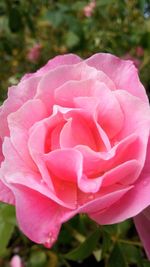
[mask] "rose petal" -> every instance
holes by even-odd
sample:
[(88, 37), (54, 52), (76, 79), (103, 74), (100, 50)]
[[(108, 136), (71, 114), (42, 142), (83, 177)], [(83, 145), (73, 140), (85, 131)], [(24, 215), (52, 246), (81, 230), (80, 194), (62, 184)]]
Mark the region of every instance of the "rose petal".
[(64, 121), (63, 117), (60, 113), (56, 113), (56, 114), (37, 123), (32, 127), (31, 127), (29, 135), (28, 146), (30, 153), (36, 165), (37, 166), (42, 178), (53, 192), (54, 190), (53, 184), (52, 182), (48, 171), (45, 165), (45, 162), (43, 158), (43, 155), (51, 151), (52, 146), (54, 146), (54, 143), (52, 143), (51, 136), (53, 134), (53, 130)]
[(30, 127), (38, 121), (46, 117), (47, 113), (46, 112), (45, 107), (41, 101), (39, 100), (29, 100), (19, 109), (15, 112), (10, 114), (8, 117), (8, 124), (10, 131), (11, 141), (14, 147), (18, 153), (22, 158), (32, 169), (37, 169), (29, 153), (28, 147), (29, 131)]
[(150, 205), (150, 200), (149, 196), (150, 188), (150, 172), (149, 168), (150, 156), (150, 139), (149, 141), (146, 161), (144, 167), (140, 176), (134, 184), (134, 187), (128, 192), (117, 202), (110, 207), (105, 213), (101, 214), (96, 214), (96, 218), (99, 223), (102, 224), (108, 224), (117, 223), (129, 218), (135, 216), (143, 210)]
[(45, 65), (37, 71), (34, 73), (29, 73), (23, 76), (22, 80), (21, 81), (25, 80), (31, 77), (36, 77), (41, 76), (50, 70), (60, 66), (63, 65), (73, 65), (78, 63), (83, 60), (82, 59), (76, 55), (72, 54), (68, 54), (64, 55), (60, 55), (53, 58), (48, 61), (46, 65)]
[(134, 221), (138, 232), (145, 249), (147, 256), (149, 259), (150, 261), (150, 207), (148, 207), (148, 208), (139, 214), (135, 217), (134, 216)]
[(96, 134), (96, 129), (93, 128), (93, 133), (91, 130), (86, 120), (85, 120), (80, 116), (75, 116), (71, 118), (70, 118), (66, 124), (64, 126), (60, 134), (60, 144), (61, 148), (72, 148), (79, 144), (86, 145), (90, 147), (94, 150), (97, 150), (97, 146), (96, 141), (94, 137), (97, 133)]
[(57, 204), (51, 200), (46, 197), (35, 191), (20, 185), (12, 185), (12, 189), (15, 195), (16, 205), (16, 214), (18, 223), (20, 228), (28, 238), (37, 243), (44, 243), (47, 247), (51, 247), (56, 240), (60, 229), (61, 224), (63, 221), (63, 213), (65, 212), (65, 208), (62, 208)]
[(69, 205), (70, 208), (75, 208), (77, 204), (77, 181), (80, 177), (82, 174), (82, 156), (80, 152), (73, 149), (60, 149), (62, 150), (57, 150), (53, 151), (48, 154), (46, 154), (44, 158), (52, 180), (54, 185), (55, 191), (57, 196)]
[[(101, 172), (102, 174), (121, 164), (130, 160), (135, 159), (140, 162), (140, 157), (141, 157), (140, 153), (141, 149), (138, 137), (135, 135), (131, 135), (121, 141), (110, 150), (107, 152), (97, 152), (90, 149), (89, 147), (80, 145), (76, 146), (76, 150), (77, 149), (82, 153), (83, 157), (83, 169), (84, 173), (88, 176), (93, 176), (91, 177), (98, 176)], [(141, 163), (141, 169), (142, 167), (142, 161)]]
[(97, 221), (97, 219), (96, 215), (100, 212), (100, 215), (106, 209), (113, 205), (113, 203), (117, 203), (122, 196), (127, 192), (131, 190), (133, 186), (128, 186), (122, 189), (118, 190), (117, 190), (113, 192), (113, 191), (107, 194), (105, 194), (101, 196), (97, 197), (91, 201), (89, 201), (85, 204), (78, 208), (78, 213), (87, 213), (93, 220)]
[(90, 67), (84, 63), (80, 63), (76, 65), (67, 65), (61, 66), (55, 69), (51, 70), (44, 75), (43, 76), (38, 86), (37, 95), (36, 93), (36, 98), (40, 99), (43, 101), (49, 112), (52, 112), (52, 109), (55, 102), (55, 90), (59, 87), (61, 86), (69, 80), (77, 80), (88, 79), (96, 76), (97, 75), (97, 71), (93, 68)]
[(0, 127), (0, 134), (1, 138), (4, 138), (4, 136), (9, 136), (9, 131), (7, 121), (7, 117), (10, 113), (14, 112), (19, 108), (28, 100), (33, 98), (35, 94), (37, 87), (38, 83), (40, 79), (41, 78), (38, 77), (34, 78), (30, 78), (29, 80), (21, 82), (16, 86), (14, 86), (10, 87), (8, 93), (8, 97), (4, 102), (0, 110), (0, 122), (1, 120)]
[(115, 84), (117, 89), (122, 89), (131, 93), (131, 94), (136, 96), (142, 99), (143, 101), (148, 103), (148, 99), (144, 88), (139, 79), (137, 70), (134, 65), (132, 61), (127, 60), (127, 61), (121, 59), (113, 55), (104, 53), (98, 53), (89, 58), (85, 61), (88, 65), (96, 68), (103, 71)]
[(1, 137), (0, 140), (0, 166), (2, 161), (3, 161), (4, 157), (2, 151), (2, 142), (3, 144)]
[[(14, 199), (9, 189), (10, 188), (11, 190), (11, 185), (14, 184), (20, 184), (39, 192), (44, 195), (65, 207), (70, 207), (70, 203), (65, 202), (58, 197), (57, 196), (55, 191), (53, 185), (51, 187), (44, 181), (42, 176), (39, 173), (35, 172), (29, 168), (21, 158), (14, 148), (9, 138), (5, 138), (3, 148), (5, 157), (5, 161), (2, 163), (0, 171), (0, 176), (2, 181), (0, 181), (0, 188), (1, 194), (0, 198), (3, 202), (14, 203)], [(48, 181), (51, 181), (51, 178), (47, 170), (47, 177)], [(45, 176), (46, 171), (46, 167), (43, 172)], [(6, 187), (7, 185), (8, 189)]]
[(15, 202), (14, 196), (11, 190), (0, 180), (0, 201), (11, 204), (13, 204), (14, 206)]

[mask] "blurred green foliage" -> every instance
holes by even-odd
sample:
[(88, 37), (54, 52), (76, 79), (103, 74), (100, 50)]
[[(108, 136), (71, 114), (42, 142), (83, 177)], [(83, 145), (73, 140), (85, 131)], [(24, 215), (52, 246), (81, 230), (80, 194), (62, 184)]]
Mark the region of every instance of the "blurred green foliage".
[[(0, 0), (0, 99), (1, 103), (5, 99), (8, 86), (17, 83), (23, 74), (34, 71), (48, 61), (48, 59), (56, 55), (72, 52), (77, 54), (85, 58), (97, 52), (107, 52), (115, 54), (121, 57), (133, 59), (139, 69), (139, 74), (149, 94), (150, 87), (150, 1), (142, 0), (97, 0), (95, 8), (91, 16), (87, 17), (84, 12), (84, 8), (89, 2), (85, 0), (81, 1), (67, 0)], [(149, 267), (150, 263), (147, 260), (140, 242), (132, 222), (128, 221), (116, 225), (99, 227), (93, 222), (83, 215), (77, 216), (63, 226), (58, 241), (54, 247), (50, 250), (34, 244), (21, 234), (16, 227), (14, 209), (4, 204), (0, 204), (0, 266), (7, 267), (10, 259), (14, 254), (20, 254), (26, 267), (51, 267), (88, 266), (121, 267), (131, 266), (134, 267)], [(36, 55), (33, 56), (31, 52), (36, 47)]]

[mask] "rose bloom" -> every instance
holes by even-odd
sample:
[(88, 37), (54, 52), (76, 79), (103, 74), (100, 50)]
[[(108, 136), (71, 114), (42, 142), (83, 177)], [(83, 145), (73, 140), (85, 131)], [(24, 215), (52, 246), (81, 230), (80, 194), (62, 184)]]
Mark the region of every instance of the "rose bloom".
[(137, 70), (131, 61), (120, 59), (110, 54), (101, 53), (84, 60), (72, 54), (55, 57), (35, 73), (25, 75), (17, 86), (9, 87), (8, 97), (0, 109), (0, 147), (1, 151), (0, 158), (1, 163), (0, 172), (0, 201), (15, 205), (17, 219), (20, 229), (33, 241), (51, 247), (57, 238), (61, 225), (75, 215), (81, 213), (85, 213), (93, 220), (99, 224), (109, 224), (118, 223), (133, 216), (148, 256), (150, 257), (150, 211), (148, 207), (150, 203), (150, 144), (149, 140), (150, 120), (150, 109), (145, 90), (138, 77)]

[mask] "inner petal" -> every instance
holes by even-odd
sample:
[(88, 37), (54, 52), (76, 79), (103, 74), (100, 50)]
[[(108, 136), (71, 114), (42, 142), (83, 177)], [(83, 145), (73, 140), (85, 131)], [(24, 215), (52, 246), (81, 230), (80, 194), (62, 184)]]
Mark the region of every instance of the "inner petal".
[(98, 152), (94, 151), (89, 147), (81, 145), (76, 146), (76, 150), (77, 149), (82, 153), (83, 157), (83, 171), (87, 176), (92, 178), (97, 177), (118, 166), (125, 162), (129, 161), (130, 160), (137, 160), (141, 166), (140, 158), (141, 144), (139, 141), (138, 137), (136, 135), (132, 135), (127, 138), (123, 140), (110, 150), (107, 152)]
[(73, 117), (68, 119), (68, 121), (64, 126), (62, 129), (60, 136), (60, 144), (62, 148), (69, 147), (73, 147), (80, 144), (91, 147), (92, 149), (97, 151), (99, 149), (97, 140), (95, 139), (94, 135), (97, 135), (96, 131), (96, 127), (93, 127), (92, 131), (89, 124), (88, 126), (88, 124), (86, 120), (85, 120), (80, 116), (73, 116)]
[(103, 90), (101, 90), (101, 93), (99, 97), (99, 104), (97, 108), (97, 121), (107, 134), (111, 140), (121, 129), (122, 129), (124, 121), (124, 115), (122, 111), (119, 103), (113, 92), (107, 89), (107, 87), (103, 87)]
[(51, 178), (52, 182), (54, 186), (57, 197), (58, 197), (65, 202), (71, 207), (69, 208), (76, 208), (77, 202), (77, 180), (81, 177), (82, 173), (82, 156), (80, 152), (76, 150), (72, 149), (64, 149), (62, 150), (57, 150), (53, 151), (48, 154), (45, 155), (44, 159)]

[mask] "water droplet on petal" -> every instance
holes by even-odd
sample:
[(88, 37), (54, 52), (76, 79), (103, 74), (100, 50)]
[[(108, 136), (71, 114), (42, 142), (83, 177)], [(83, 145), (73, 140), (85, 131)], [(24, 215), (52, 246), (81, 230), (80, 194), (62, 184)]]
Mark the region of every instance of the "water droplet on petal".
[(44, 246), (47, 248), (50, 248), (54, 242), (55, 240), (52, 235), (52, 233), (49, 233), (48, 237), (45, 243), (44, 242)]

